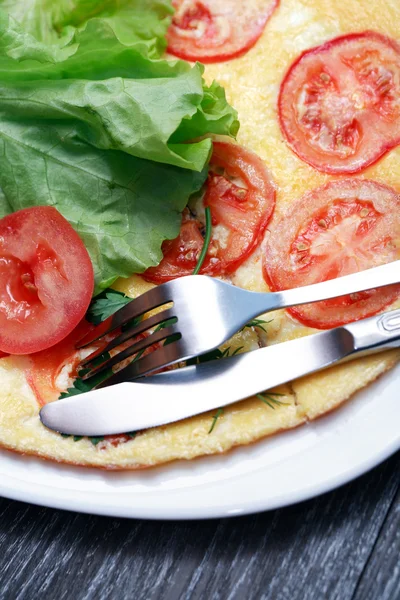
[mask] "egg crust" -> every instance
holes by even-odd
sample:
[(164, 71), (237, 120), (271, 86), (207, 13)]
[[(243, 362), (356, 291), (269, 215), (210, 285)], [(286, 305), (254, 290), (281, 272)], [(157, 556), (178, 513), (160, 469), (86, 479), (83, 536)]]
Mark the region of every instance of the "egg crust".
[[(248, 399), (226, 408), (216, 421), (215, 411), (177, 423), (143, 432), (130, 441), (116, 445), (107, 440), (96, 445), (86, 439), (64, 438), (42, 426), (39, 420), (39, 406), (24, 374), (27, 359), (12, 357), (0, 360), (0, 446), (17, 452), (71, 464), (109, 469), (140, 469), (178, 460), (226, 452), (236, 446), (249, 444), (267, 436), (301, 425), (334, 409), (395, 365), (400, 358), (400, 351), (391, 351), (335, 367), (293, 382), (277, 390), (280, 404), (272, 408), (257, 398)], [(400, 5), (397, 0), (376, 0), (361, 7), (359, 0), (282, 0), (258, 42), (245, 56), (232, 61), (207, 66), (205, 76), (208, 82), (216, 79), (225, 87), (228, 99), (238, 109), (241, 126), (238, 142), (254, 151), (265, 161), (277, 187), (277, 216), (307, 191), (324, 184), (333, 177), (317, 171), (303, 162), (289, 149), (280, 131), (276, 110), (279, 87), (285, 73), (292, 62), (302, 51), (342, 34), (373, 29), (397, 39)], [(273, 344), (310, 334), (316, 330), (302, 326), (282, 310), (267, 316), (266, 332), (247, 329), (229, 343), (233, 349), (254, 350), (262, 343)], [(395, 148), (376, 164), (365, 170), (360, 176), (392, 186), (400, 192), (400, 148)], [(232, 277), (233, 283), (247, 289), (268, 292), (262, 273), (263, 244)], [(116, 287), (135, 298), (150, 286), (136, 275), (127, 280), (120, 280)]]

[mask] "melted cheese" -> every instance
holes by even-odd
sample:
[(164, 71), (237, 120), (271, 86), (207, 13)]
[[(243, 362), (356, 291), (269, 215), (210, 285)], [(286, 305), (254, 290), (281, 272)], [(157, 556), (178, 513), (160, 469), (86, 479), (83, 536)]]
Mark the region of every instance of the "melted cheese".
[[(301, 52), (337, 36), (355, 31), (373, 29), (399, 40), (398, 24), (400, 16), (400, 3), (396, 0), (360, 4), (357, 0), (342, 0), (334, 2), (330, 0), (285, 0), (274, 14), (258, 44), (244, 56), (234, 61), (206, 66), (206, 79), (210, 83), (214, 78), (224, 85), (228, 99), (238, 111), (241, 125), (238, 137), (239, 143), (253, 150), (264, 159), (277, 186), (277, 203), (275, 214), (279, 215), (289, 205), (300, 198), (306, 192), (324, 184), (333, 177), (317, 171), (297, 157), (290, 149), (282, 135), (277, 119), (277, 99), (281, 82), (287, 70)], [(365, 170), (360, 176), (390, 185), (400, 192), (400, 147), (393, 150), (375, 165)], [(236, 273), (232, 278), (233, 283), (254, 291), (268, 291), (262, 276), (262, 249), (251, 257)], [(264, 317), (273, 320), (269, 327), (269, 342), (280, 342), (315, 331), (301, 325), (284, 313)]]
[[(233, 61), (206, 66), (206, 81), (218, 80), (225, 88), (228, 99), (238, 111), (241, 125), (238, 138), (239, 143), (254, 150), (266, 163), (278, 187), (277, 213), (288, 204), (301, 197), (306, 191), (326, 183), (331, 177), (317, 171), (297, 157), (288, 147), (279, 128), (276, 107), (280, 84), (290, 65), (303, 50), (320, 44), (339, 35), (352, 32), (373, 29), (399, 39), (398, 23), (400, 16), (400, 5), (398, 0), (378, 0), (361, 4), (358, 0), (284, 0), (269, 22), (263, 36), (255, 47), (244, 56)], [(393, 150), (378, 163), (363, 172), (363, 177), (383, 182), (400, 190), (399, 170), (400, 164), (400, 147)]]

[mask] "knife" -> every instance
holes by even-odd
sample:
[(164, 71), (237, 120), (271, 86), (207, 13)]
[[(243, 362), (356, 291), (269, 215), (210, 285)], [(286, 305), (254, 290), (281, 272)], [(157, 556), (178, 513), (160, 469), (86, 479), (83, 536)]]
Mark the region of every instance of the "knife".
[(317, 371), (341, 361), (400, 346), (400, 310), (396, 310), (330, 330), (224, 359), (220, 359), (151, 376), (134, 381), (122, 383), (50, 403), (43, 407), (40, 413), (41, 422), (49, 428), (65, 434), (84, 436), (100, 436), (140, 430), (166, 424), (222, 407), (300, 377)]

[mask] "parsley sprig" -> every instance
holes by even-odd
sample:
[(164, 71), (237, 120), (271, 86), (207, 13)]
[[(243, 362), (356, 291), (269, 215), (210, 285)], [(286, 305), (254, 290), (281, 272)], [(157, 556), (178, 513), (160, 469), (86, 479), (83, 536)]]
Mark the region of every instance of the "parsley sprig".
[(86, 318), (95, 325), (97, 325), (104, 321), (130, 302), (133, 300), (129, 297), (118, 291), (110, 289), (106, 289), (102, 294), (94, 298), (89, 308)]

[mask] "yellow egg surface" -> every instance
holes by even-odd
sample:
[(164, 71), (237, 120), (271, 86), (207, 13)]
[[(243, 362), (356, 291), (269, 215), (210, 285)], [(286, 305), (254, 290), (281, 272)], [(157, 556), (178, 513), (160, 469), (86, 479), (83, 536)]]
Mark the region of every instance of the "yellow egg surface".
[[(112, 469), (140, 469), (179, 459), (192, 459), (198, 456), (225, 452), (236, 446), (252, 443), (259, 439), (303, 424), (333, 409), (395, 365), (400, 356), (399, 352), (393, 351), (345, 364), (293, 382), (277, 390), (280, 403), (272, 407), (256, 398), (251, 398), (226, 408), (216, 421), (215, 411), (177, 423), (139, 433), (134, 439), (116, 444), (107, 439), (95, 445), (87, 439), (64, 438), (42, 426), (39, 419), (39, 406), (25, 376), (26, 359), (7, 358), (0, 361), (0, 445), (8, 449), (66, 463)], [(289, 66), (301, 52), (342, 34), (371, 29), (399, 39), (400, 3), (396, 0), (378, 0), (362, 3), (357, 0), (282, 0), (258, 42), (247, 54), (235, 60), (206, 66), (205, 78), (210, 82), (215, 78), (225, 87), (228, 99), (238, 111), (241, 124), (238, 142), (254, 151), (265, 161), (277, 187), (276, 216), (306, 192), (328, 182), (332, 177), (317, 171), (299, 159), (286, 144), (279, 127), (276, 108), (280, 84)], [(229, 344), (233, 350), (242, 347), (242, 351), (251, 351), (266, 343), (272, 344), (309, 334), (312, 330), (298, 323), (284, 312), (267, 316), (267, 333), (249, 328), (236, 336)], [(400, 147), (391, 151), (375, 165), (365, 170), (360, 176), (392, 186), (400, 192)], [(261, 270), (263, 249), (263, 244), (232, 277), (232, 283), (250, 290), (268, 291)], [(116, 287), (134, 298), (152, 286), (136, 275), (127, 280), (120, 280)]]

